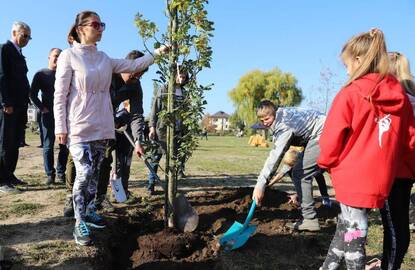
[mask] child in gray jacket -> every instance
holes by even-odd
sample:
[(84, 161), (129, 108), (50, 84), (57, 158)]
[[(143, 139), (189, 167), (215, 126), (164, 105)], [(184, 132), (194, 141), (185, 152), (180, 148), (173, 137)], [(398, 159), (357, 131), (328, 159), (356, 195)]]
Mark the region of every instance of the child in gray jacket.
[(312, 190), (312, 181), (314, 176), (320, 172), (316, 162), (318, 156), (320, 151), (318, 142), (324, 125), (325, 115), (317, 111), (298, 108), (284, 107), (277, 108), (270, 100), (264, 100), (259, 105), (257, 109), (257, 115), (263, 125), (270, 129), (274, 146), (269, 155), (257, 179), (257, 183), (253, 193), (253, 198), (259, 206), (260, 205), (264, 195), (265, 186), (275, 172), (279, 165), (284, 154), (291, 145), (299, 145), (304, 147), (304, 153), (292, 169), (292, 176), (295, 187), (301, 203), (301, 208), (303, 219), (289, 225), (293, 229), (301, 231), (319, 231), (320, 227), (316, 215)]

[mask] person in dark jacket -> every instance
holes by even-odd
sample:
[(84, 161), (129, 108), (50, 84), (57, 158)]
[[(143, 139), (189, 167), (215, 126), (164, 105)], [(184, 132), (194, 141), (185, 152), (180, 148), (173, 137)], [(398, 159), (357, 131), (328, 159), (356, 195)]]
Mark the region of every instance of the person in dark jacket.
[[(120, 112), (119, 108), (121, 103), (123, 107), (122, 112), (130, 118), (127, 128), (127, 133), (132, 134), (136, 146), (133, 148), (123, 133), (116, 133), (116, 137), (115, 144), (112, 144), (108, 147), (103, 161), (101, 167), (95, 204), (97, 209), (104, 209), (111, 210), (112, 206), (106, 198), (108, 183), (110, 178), (111, 164), (113, 162), (112, 153), (115, 149), (116, 157), (115, 165), (116, 171), (116, 175), (121, 178), (124, 190), (127, 196), (127, 203), (131, 203), (137, 200), (132, 193), (128, 191), (128, 182), (130, 174), (130, 169), (133, 151), (140, 157), (144, 154), (144, 150), (142, 146), (144, 139), (144, 134), (145, 124), (143, 114), (143, 93), (140, 81), (141, 77), (147, 70), (130, 74), (131, 73), (114, 74), (112, 79), (111, 88), (111, 98), (114, 108), (114, 112)], [(145, 55), (137, 50), (133, 50), (127, 55), (126, 59), (136, 59)]]
[[(46, 184), (49, 185), (55, 183), (56, 171), (59, 182), (65, 183), (65, 172), (68, 153), (68, 149), (65, 145), (59, 144), (59, 150), (56, 170), (54, 167), (54, 144), (55, 140), (54, 125), (53, 104), (54, 90), (55, 76), (57, 64), (57, 60), (61, 51), (59, 48), (52, 48), (49, 53), (48, 60), (48, 67), (37, 72), (34, 76), (31, 87), (30, 97), (32, 101), (41, 113), (41, 126), (40, 126), (42, 137), (43, 153), (44, 167), (47, 178)], [(38, 96), (39, 90), (41, 91), (41, 101)]]
[[(153, 99), (152, 106), (149, 118), (149, 139), (155, 141), (158, 146), (153, 151), (151, 154), (151, 159), (150, 164), (154, 172), (157, 173), (158, 165), (162, 156), (166, 151), (166, 125), (159, 117), (159, 113), (167, 108), (167, 86), (166, 86), (158, 90)], [(189, 80), (189, 74), (179, 68), (179, 72), (177, 73), (174, 97), (174, 107), (177, 107), (184, 99), (185, 95), (185, 91), (184, 87)], [(176, 152), (179, 147), (178, 137), (181, 137), (183, 131), (182, 120), (177, 118), (175, 128)], [(156, 176), (153, 172), (149, 172), (148, 177), (148, 184), (147, 188), (149, 196), (150, 195), (154, 194), (154, 188)], [(179, 177), (184, 178), (184, 161), (182, 161), (178, 174)]]
[(28, 70), (25, 58), (22, 53), (22, 49), (26, 46), (31, 38), (31, 29), (25, 22), (15, 22), (12, 27), (11, 35), (11, 39), (1, 46), (0, 63), (0, 192), (6, 193), (16, 191), (15, 185), (24, 184), (26, 183), (16, 177), (14, 173), (16, 168), (19, 152), (19, 139), (23, 136), (27, 121), (27, 111), (29, 100), (29, 96), (30, 86), (27, 77)]

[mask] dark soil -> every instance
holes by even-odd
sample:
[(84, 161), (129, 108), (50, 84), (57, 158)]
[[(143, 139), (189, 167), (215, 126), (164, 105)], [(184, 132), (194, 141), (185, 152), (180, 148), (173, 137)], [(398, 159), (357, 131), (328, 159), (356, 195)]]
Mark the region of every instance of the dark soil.
[(318, 269), (325, 256), (335, 229), (333, 218), (338, 214), (338, 207), (326, 208), (317, 201), (316, 206), (323, 231), (316, 233), (300, 233), (291, 231), (285, 225), (300, 218), (300, 212), (296, 207), (288, 203), (287, 194), (277, 190), (267, 190), (264, 201), (262, 206), (257, 208), (251, 223), (258, 225), (256, 232), (242, 248), (230, 252), (221, 250), (218, 243), (220, 236), (236, 221), (243, 223), (251, 204), (252, 188), (241, 188), (237, 189), (220, 189), (216, 191), (202, 192), (195, 192), (186, 195), (192, 205), (199, 214), (199, 225), (196, 231), (192, 233), (183, 233), (170, 229), (164, 229), (162, 205), (164, 201), (162, 196), (154, 196), (136, 206), (121, 209), (115, 214), (108, 216), (112, 233), (109, 239), (109, 248), (102, 249), (104, 260), (97, 268), (104, 269), (263, 269)]

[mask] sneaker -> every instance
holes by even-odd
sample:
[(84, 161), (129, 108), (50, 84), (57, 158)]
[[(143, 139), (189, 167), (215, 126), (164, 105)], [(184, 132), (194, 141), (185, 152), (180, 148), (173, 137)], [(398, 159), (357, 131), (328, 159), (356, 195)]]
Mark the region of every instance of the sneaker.
[(95, 203), (95, 208), (98, 210), (102, 210), (110, 212), (113, 212), (115, 209), (111, 202), (110, 202), (106, 196), (104, 196), (106, 197), (100, 200), (96, 200)]
[(57, 181), (60, 183), (65, 184), (66, 182), (66, 175), (64, 174), (58, 174), (57, 177)]
[(80, 221), (77, 225), (76, 223), (75, 226), (73, 233), (74, 239), (77, 244), (84, 246), (90, 245), (92, 242), (91, 238), (90, 237), (90, 233), (88, 228), (85, 222), (84, 221)]
[(3, 193), (20, 193), (22, 192), (13, 185), (11, 184), (7, 184), (5, 185), (1, 185), (0, 188), (0, 192)]
[(2, 259), (4, 260), (0, 260), (0, 269), (8, 270), (12, 269), (13, 264), (10, 260), (6, 260)]
[(320, 226), (317, 218), (313, 218), (315, 219), (306, 219), (300, 220), (294, 223), (287, 224), (287, 227), (299, 231), (309, 231), (313, 232), (316, 231), (320, 231)]
[(155, 189), (154, 185), (150, 185), (147, 189), (147, 193), (150, 197), (151, 196), (155, 194)]
[(134, 204), (140, 201), (140, 199), (138, 197), (134, 196), (135, 195), (131, 192), (127, 191), (127, 199), (124, 203), (128, 205)]
[(74, 215), (73, 200), (72, 196), (67, 196), (64, 207), (63, 212), (64, 217), (73, 217)]
[(21, 142), (19, 145), (19, 147), (22, 147), (31, 146), (29, 145), (25, 142)]
[(322, 196), (322, 203), (324, 206), (331, 207), (332, 205), (332, 203), (329, 197), (324, 196), (323, 198)]
[(50, 185), (55, 184), (55, 175), (49, 175), (48, 177), (47, 175), (46, 185)]
[(85, 218), (85, 222), (88, 226), (96, 228), (104, 228), (106, 227), (106, 223), (104, 219), (98, 215), (97, 215), (95, 211), (90, 211), (90, 212)]
[(180, 171), (178, 174), (178, 178), (181, 179), (187, 178), (186, 177), (186, 176), (183, 171)]
[(13, 176), (11, 180), (11, 184), (14, 185), (27, 185), (27, 183), (26, 182), (22, 180), (17, 178), (17, 177), (13, 175)]
[(370, 260), (369, 260), (365, 266), (365, 270), (381, 270), (381, 260), (378, 258), (374, 258)]

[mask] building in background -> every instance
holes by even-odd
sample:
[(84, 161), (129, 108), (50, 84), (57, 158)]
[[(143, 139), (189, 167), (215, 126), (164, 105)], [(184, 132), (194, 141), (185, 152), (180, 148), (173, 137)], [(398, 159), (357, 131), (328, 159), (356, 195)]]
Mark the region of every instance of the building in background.
[(212, 132), (221, 133), (227, 132), (230, 130), (230, 126), (229, 119), (230, 115), (222, 111), (218, 111), (218, 112), (212, 115), (207, 114), (202, 121), (203, 128), (205, 128), (208, 132)]

